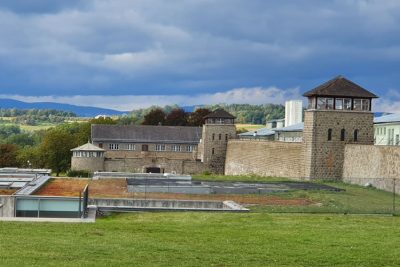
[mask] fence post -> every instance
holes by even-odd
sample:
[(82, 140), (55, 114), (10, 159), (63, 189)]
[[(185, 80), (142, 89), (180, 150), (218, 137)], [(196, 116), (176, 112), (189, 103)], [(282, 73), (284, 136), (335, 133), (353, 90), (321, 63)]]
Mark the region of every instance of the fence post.
[(396, 180), (394, 177), (393, 182), (393, 205), (392, 209), (393, 217), (396, 213), (395, 207), (396, 195)]

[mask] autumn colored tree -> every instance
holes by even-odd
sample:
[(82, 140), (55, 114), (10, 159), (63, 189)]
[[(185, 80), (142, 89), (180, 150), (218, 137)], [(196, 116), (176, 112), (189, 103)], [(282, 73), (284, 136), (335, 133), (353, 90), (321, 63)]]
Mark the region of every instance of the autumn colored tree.
[(181, 108), (177, 108), (172, 110), (171, 111), (166, 117), (166, 125), (177, 126), (186, 126), (188, 123), (188, 114)]
[(165, 124), (166, 116), (165, 112), (160, 108), (156, 108), (152, 110), (144, 116), (144, 120), (142, 123), (142, 125), (163, 125)]
[(212, 112), (210, 110), (206, 108), (199, 108), (192, 112), (189, 117), (188, 124), (191, 126), (202, 126), (204, 123), (204, 117)]
[(17, 167), (17, 161), (16, 156), (17, 158), (17, 152), (18, 148), (16, 145), (12, 144), (0, 144), (0, 167)]

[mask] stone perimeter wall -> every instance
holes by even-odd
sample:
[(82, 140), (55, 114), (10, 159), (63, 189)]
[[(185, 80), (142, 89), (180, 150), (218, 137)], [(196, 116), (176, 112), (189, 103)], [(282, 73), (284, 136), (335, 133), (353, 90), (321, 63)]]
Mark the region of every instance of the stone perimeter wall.
[(225, 170), (225, 175), (245, 175), (254, 174), (264, 176), (287, 177), (297, 179), (304, 177), (304, 168), (303, 143), (292, 143), (272, 141), (262, 140), (230, 140), (228, 143)]
[(392, 146), (355, 145), (346, 145), (345, 150), (343, 172), (343, 181), (349, 183), (361, 185), (369, 183), (373, 186), (380, 189), (392, 192), (393, 190), (393, 179), (396, 179), (396, 192), (400, 192), (400, 147)]

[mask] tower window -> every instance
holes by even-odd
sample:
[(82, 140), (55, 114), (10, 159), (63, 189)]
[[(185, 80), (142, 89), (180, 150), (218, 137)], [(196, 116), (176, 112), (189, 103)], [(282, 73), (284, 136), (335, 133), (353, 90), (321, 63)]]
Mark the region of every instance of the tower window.
[(212, 137), (213, 142), (215, 139), (215, 134), (213, 132)]
[(357, 129), (355, 130), (354, 131), (354, 142), (357, 142), (358, 140), (358, 136), (359, 130)]
[(225, 141), (228, 141), (228, 134), (225, 134)]
[(215, 153), (215, 149), (213, 148), (212, 148), (212, 155), (216, 154)]
[(219, 140), (223, 139), (222, 138), (222, 134), (219, 134)]
[(332, 139), (332, 129), (328, 129), (328, 141), (331, 141)]
[(345, 129), (342, 129), (341, 132), (341, 141), (345, 141), (345, 136), (346, 132), (345, 134)]

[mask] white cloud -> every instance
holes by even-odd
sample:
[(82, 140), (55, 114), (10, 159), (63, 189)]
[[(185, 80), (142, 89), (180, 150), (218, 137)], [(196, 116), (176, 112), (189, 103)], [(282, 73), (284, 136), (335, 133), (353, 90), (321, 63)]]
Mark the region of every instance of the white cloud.
[(72, 104), (84, 106), (92, 106), (115, 109), (125, 111), (157, 105), (162, 106), (176, 104), (183, 106), (207, 104), (231, 103), (244, 104), (264, 104), (268, 103), (283, 104), (285, 100), (294, 99), (302, 99), (298, 88), (293, 88), (284, 90), (276, 87), (254, 87), (252, 88), (238, 88), (223, 92), (219, 92), (210, 94), (186, 95), (127, 95), (109, 96), (93, 95), (85, 96), (81, 95), (71, 96), (32, 96), (10, 95), (0, 95), (0, 98), (8, 98), (28, 102), (52, 102)]
[(400, 113), (400, 94), (399, 90), (394, 89), (390, 89), (384, 96), (375, 101), (374, 110), (374, 111), (383, 112), (396, 113)]

